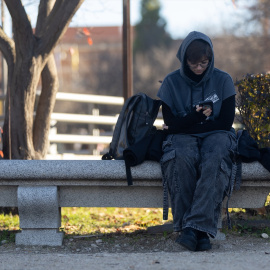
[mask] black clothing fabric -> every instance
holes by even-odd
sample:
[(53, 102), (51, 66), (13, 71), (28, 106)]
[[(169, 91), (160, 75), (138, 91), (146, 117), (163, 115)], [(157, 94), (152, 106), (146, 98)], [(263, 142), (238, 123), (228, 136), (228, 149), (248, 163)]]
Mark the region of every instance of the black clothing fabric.
[(248, 163), (256, 161), (259, 161), (270, 173), (270, 148), (259, 148), (258, 144), (250, 135), (247, 130), (239, 130), (237, 133), (237, 141), (238, 141), (237, 145), (238, 151), (238, 155), (242, 162)]
[(161, 158), (163, 153), (162, 152), (162, 144), (165, 138), (166, 134), (163, 130), (156, 130), (156, 132), (149, 135), (145, 137), (141, 140), (138, 142), (130, 146), (123, 151), (123, 155), (125, 163), (128, 185), (133, 185), (133, 182), (130, 167), (135, 166), (141, 164), (145, 160), (161, 161), (160, 160)]
[(147, 150), (149, 146), (153, 135), (149, 135), (137, 143), (134, 143), (136, 144), (130, 146), (123, 151), (123, 156), (125, 161), (127, 165), (131, 166), (135, 166), (140, 164), (144, 161), (146, 156)]
[(205, 72), (200, 75), (196, 75), (188, 66), (187, 63), (184, 63), (185, 67), (184, 65), (185, 72), (187, 76), (188, 77), (193, 81), (197, 83), (199, 83), (203, 78), (207, 70), (207, 68)]
[(261, 157), (260, 162), (270, 173), (270, 148), (261, 148), (260, 151)]
[(250, 136), (247, 130), (240, 130), (237, 132), (238, 144), (238, 153), (241, 158), (242, 161), (246, 163), (249, 163), (255, 161), (259, 161), (261, 157), (261, 156), (257, 142)]
[(162, 130), (158, 130), (153, 134), (151, 134), (140, 141), (130, 146), (123, 151), (123, 155), (126, 162), (129, 166), (135, 166), (141, 164), (144, 160), (148, 160), (159, 161), (162, 155), (162, 145), (163, 141), (165, 138), (166, 134)]
[(150, 160), (157, 161), (159, 162), (161, 158), (163, 153), (162, 148), (163, 141), (164, 141), (167, 135), (163, 130), (157, 130), (155, 134), (152, 137), (151, 142), (147, 150), (146, 156), (146, 160)]
[(206, 116), (201, 112), (196, 112), (195, 107), (192, 112), (184, 117), (178, 117), (173, 114), (167, 104), (163, 102), (162, 107), (163, 118), (165, 123), (168, 127), (167, 133), (172, 134), (182, 133), (189, 134), (194, 134), (207, 132), (215, 130), (230, 130), (233, 122), (234, 121), (235, 111), (233, 108), (235, 108), (235, 96), (231, 96), (223, 101), (219, 117), (213, 121), (209, 120), (209, 121), (206, 120)]

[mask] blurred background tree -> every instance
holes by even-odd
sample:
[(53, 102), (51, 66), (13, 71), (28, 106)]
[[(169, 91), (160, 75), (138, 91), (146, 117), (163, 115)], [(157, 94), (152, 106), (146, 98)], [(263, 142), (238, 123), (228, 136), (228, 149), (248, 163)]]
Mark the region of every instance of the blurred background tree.
[(135, 25), (135, 38), (133, 48), (134, 46), (134, 53), (139, 52), (146, 53), (154, 47), (159, 47), (168, 48), (170, 45), (172, 40), (169, 34), (165, 31), (166, 23), (165, 19), (160, 16), (160, 9), (161, 9), (159, 0), (141, 0), (141, 21)]
[(134, 57), (134, 64), (133, 68), (134, 72), (134, 93), (140, 92), (144, 92), (153, 97), (155, 97), (160, 84), (159, 81), (171, 70), (176, 68), (175, 50), (173, 48), (173, 40), (170, 35), (166, 30), (166, 21), (160, 14), (160, 10), (161, 8), (159, 0), (141, 0), (141, 20), (134, 26), (134, 41), (133, 45)]
[[(242, 21), (245, 23), (241, 24), (246, 27), (244, 27), (246, 35), (248, 34), (257, 40), (257, 44), (260, 48), (263, 56), (261, 60), (261, 65), (265, 68), (265, 72), (270, 70), (270, 0), (254, 0), (256, 1), (251, 1), (244, 6), (243, 7), (247, 12), (246, 20)], [(239, 1), (237, 0), (236, 3)]]

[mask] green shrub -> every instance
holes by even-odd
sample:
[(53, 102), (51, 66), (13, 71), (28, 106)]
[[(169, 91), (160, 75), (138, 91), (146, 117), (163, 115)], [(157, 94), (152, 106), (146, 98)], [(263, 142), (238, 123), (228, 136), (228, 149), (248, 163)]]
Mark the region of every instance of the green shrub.
[(253, 75), (247, 74), (243, 79), (236, 82), (235, 85), (237, 86), (238, 90), (236, 101), (236, 106), (239, 111), (240, 116), (236, 119), (245, 126), (244, 127), (249, 133), (258, 143), (260, 147), (270, 147), (270, 74), (261, 74)]

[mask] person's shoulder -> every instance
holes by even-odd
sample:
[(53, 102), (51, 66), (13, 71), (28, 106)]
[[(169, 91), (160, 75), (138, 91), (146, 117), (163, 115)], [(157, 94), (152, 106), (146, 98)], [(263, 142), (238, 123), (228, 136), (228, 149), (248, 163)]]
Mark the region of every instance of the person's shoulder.
[(171, 72), (165, 76), (164, 81), (169, 81), (174, 80), (178, 78), (180, 78), (180, 70), (178, 69), (176, 70)]
[(231, 78), (231, 75), (228, 73), (224, 71), (217, 68), (214, 68), (213, 74), (217, 76), (218, 76), (226, 78)]
[(166, 75), (165, 79), (166, 78), (176, 77), (180, 76), (180, 70), (178, 69), (176, 70), (175, 70)]

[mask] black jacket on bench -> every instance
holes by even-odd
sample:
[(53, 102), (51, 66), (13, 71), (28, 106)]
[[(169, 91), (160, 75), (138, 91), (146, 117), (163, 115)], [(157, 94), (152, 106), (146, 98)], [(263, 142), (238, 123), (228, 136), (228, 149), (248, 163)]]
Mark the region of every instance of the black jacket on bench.
[(259, 148), (257, 142), (248, 134), (247, 130), (241, 130), (237, 132), (238, 142), (238, 153), (240, 158), (243, 162), (247, 163), (255, 161), (259, 161), (269, 172), (270, 170), (270, 148)]

